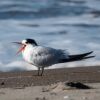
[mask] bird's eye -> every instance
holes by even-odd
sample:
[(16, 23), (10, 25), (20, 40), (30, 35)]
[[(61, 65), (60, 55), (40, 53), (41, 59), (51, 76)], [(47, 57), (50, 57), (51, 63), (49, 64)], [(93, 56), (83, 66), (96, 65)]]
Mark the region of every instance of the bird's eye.
[(25, 43), (28, 44), (27, 40)]

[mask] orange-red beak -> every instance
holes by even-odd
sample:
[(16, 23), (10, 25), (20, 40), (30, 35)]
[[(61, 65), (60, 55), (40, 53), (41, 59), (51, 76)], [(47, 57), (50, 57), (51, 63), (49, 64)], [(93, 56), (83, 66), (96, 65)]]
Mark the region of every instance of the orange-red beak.
[(16, 54), (18, 54), (24, 50), (26, 46), (27, 45), (25, 45), (20, 42), (11, 42), (14, 43), (21, 45), (21, 46), (17, 52)]

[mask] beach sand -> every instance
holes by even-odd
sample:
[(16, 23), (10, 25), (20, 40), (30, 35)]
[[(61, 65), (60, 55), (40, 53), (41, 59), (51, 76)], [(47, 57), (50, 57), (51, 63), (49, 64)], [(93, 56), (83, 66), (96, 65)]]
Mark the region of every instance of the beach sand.
[(94, 89), (89, 89), (85, 90), (79, 89), (66, 89), (64, 90), (60, 87), (62, 87), (62, 85), (57, 88), (57, 87), (53, 89), (50, 89), (50, 91), (45, 91), (44, 93), (43, 88), (45, 88), (48, 86), (35, 86), (23, 88), (4, 88), (0, 89), (0, 100), (100, 100), (100, 83), (92, 83), (87, 85), (94, 87)]
[[(0, 100), (100, 100), (100, 68), (99, 66), (95, 66), (93, 67), (86, 67), (70, 68), (66, 68), (56, 69), (46, 70), (43, 76), (36, 76), (36, 71), (32, 71), (16, 72), (10, 72), (0, 73)], [(91, 87), (91, 89), (76, 89), (72, 87), (69, 87), (64, 84), (67, 82), (80, 82), (87, 85)]]

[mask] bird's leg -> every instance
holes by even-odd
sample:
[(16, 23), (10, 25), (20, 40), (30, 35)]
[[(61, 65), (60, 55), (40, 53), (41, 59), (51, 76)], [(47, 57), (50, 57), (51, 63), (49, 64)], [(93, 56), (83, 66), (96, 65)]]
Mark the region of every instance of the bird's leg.
[(42, 67), (41, 74), (42, 77), (44, 71), (44, 67)]
[(38, 69), (38, 75), (39, 77), (40, 68), (39, 66)]

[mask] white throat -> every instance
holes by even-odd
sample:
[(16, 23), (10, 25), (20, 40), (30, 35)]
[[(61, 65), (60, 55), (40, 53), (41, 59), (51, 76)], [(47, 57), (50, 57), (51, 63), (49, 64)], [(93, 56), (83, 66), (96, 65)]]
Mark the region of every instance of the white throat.
[(30, 63), (32, 63), (31, 58), (32, 58), (33, 48), (36, 47), (30, 44), (28, 44), (25, 48), (23, 52), (22, 50), (22, 53), (24, 60)]

